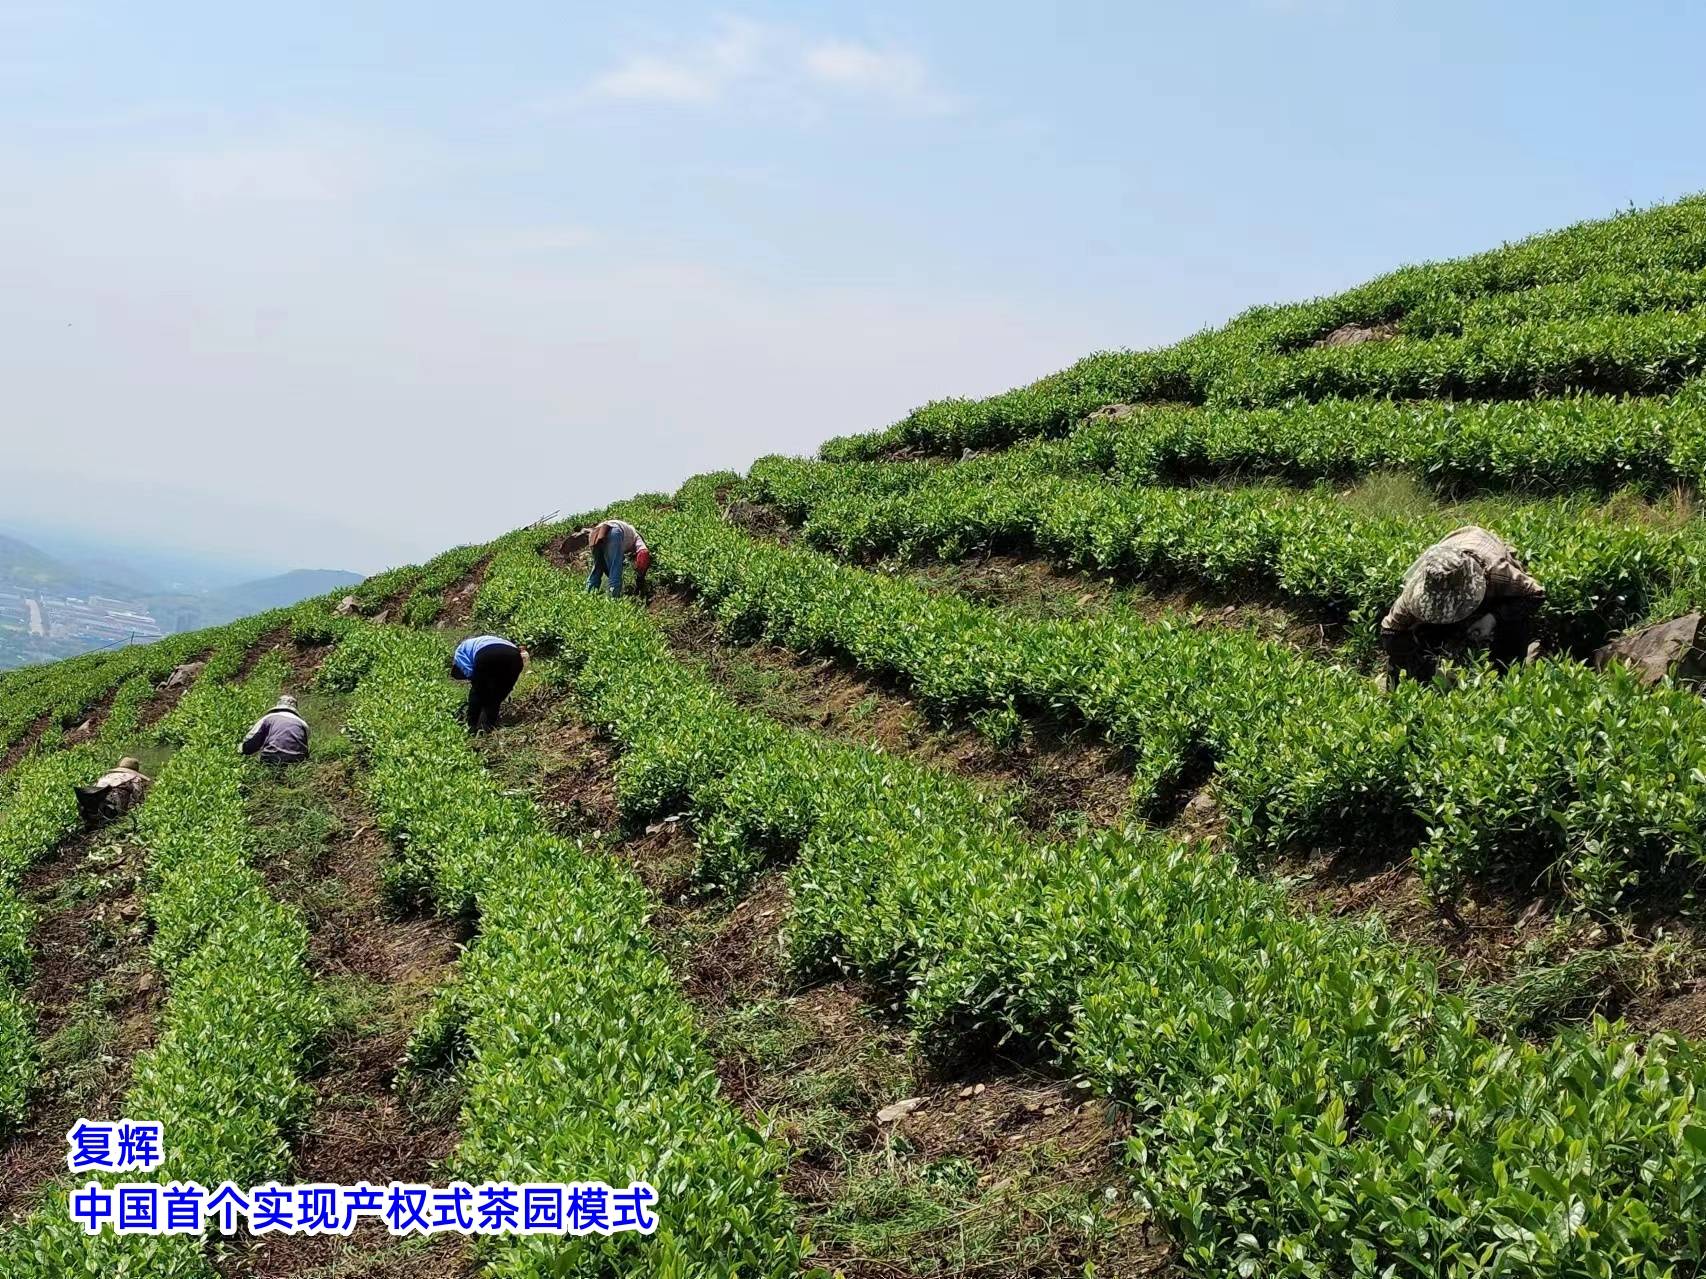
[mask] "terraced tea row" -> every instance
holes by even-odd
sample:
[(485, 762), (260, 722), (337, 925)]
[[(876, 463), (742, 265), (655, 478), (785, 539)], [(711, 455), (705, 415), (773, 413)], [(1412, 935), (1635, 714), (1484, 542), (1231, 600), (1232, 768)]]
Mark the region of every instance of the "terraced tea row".
[[(277, 609), (212, 628), (172, 635), (152, 643), (109, 652), (93, 653), (17, 673), (21, 678), (0, 688), (0, 755), (10, 748), (16, 753), (23, 740), (40, 721), (47, 720), (36, 746), (47, 751), (58, 746), (62, 733), (96, 708), (100, 700), (133, 676), (158, 684), (179, 665), (200, 654), (210, 654), (209, 664), (216, 679), (229, 678), (238, 671), (247, 648), (264, 633), (283, 624), (291, 609)], [(0, 796), (7, 783), (7, 775), (0, 775)]]
[(1546, 492), (1582, 489), (1607, 492), (1629, 484), (1651, 489), (1675, 485), (1699, 486), (1706, 473), (1706, 399), (1699, 384), (1671, 396), (1640, 398), (1576, 396), (1515, 402), (1446, 402), (1331, 399), (1279, 409), (1248, 410), (1136, 406), (1115, 420), (1097, 419), (1075, 430), (1059, 450), (1062, 465), (1114, 473), (1132, 482), (1171, 482), (1228, 476), (1270, 476), (1293, 482), (1349, 479), (1380, 470), (1399, 470), (1450, 494), (1500, 488)]
[[(157, 1176), (216, 1184), (228, 1178), (245, 1185), (276, 1175), (289, 1162), (285, 1136), (306, 1095), (301, 1080), (305, 1054), (324, 1016), (305, 967), (306, 930), (298, 913), (272, 900), (260, 875), (248, 863), (241, 777), (246, 766), (231, 744), (277, 688), (284, 667), (268, 658), (246, 685), (231, 689), (204, 679), (184, 700), (168, 722), (183, 744), (163, 770), (142, 813), (142, 839), (149, 852), (151, 889), (146, 904), (156, 930), (152, 951), (169, 989), (156, 1044), (138, 1059), (126, 1112), (163, 1121), (168, 1157)], [(26, 1279), (58, 1279), (71, 1274), (121, 1274), (169, 1279), (209, 1279), (215, 1273), (193, 1238), (89, 1236), (69, 1218), (63, 1189), (53, 1194), (39, 1214), (0, 1242), (4, 1273)]]
[(1404, 338), (1229, 361), (1206, 381), (1201, 398), (1215, 404), (1260, 406), (1340, 396), (1410, 398), (1528, 398), (1581, 390), (1649, 395), (1673, 388), (1706, 369), (1706, 309), (1636, 315), (1572, 317), (1422, 339)]
[[(1558, 658), (1495, 678), (1474, 668), (1384, 696), (1359, 672), (1233, 631), (1105, 610), (1060, 621), (989, 606), (842, 561), (1011, 547), (1094, 570), (1272, 593), (1370, 629), (1416, 551), (1460, 519), (1442, 506), (1383, 511), (1316, 490), (1178, 486), (1251, 474), (1305, 483), (1402, 470), (1451, 497), (1491, 489), (1618, 498), (1486, 502), (1462, 513), (1510, 537), (1548, 587), (1546, 634), (1578, 654), (1615, 628), (1697, 603), (1706, 585), (1706, 534), (1687, 508), (1706, 471), (1706, 199), (1695, 198), (1446, 263), (1407, 268), (1330, 299), (1259, 309), (1163, 351), (1103, 353), (1005, 396), (928, 404), (889, 430), (824, 446), (832, 465), (766, 460), (741, 492), (802, 523), (803, 542), (784, 546), (731, 528), (717, 505), (726, 475), (623, 507), (655, 547), (657, 576), (694, 593), (727, 633), (845, 659), (945, 716), (975, 715), (992, 742), (1026, 715), (1060, 717), (1119, 746), (1144, 815), (1161, 823), (1201, 784), (1218, 800), (1227, 835), (1210, 847), (1139, 829), (1051, 837), (1018, 800), (877, 749), (777, 725), (677, 658), (644, 610), (591, 595), (537, 553), (552, 530), (530, 529), (369, 579), (354, 603), (419, 628), (461, 618), (476, 581), (484, 624), (531, 643), (584, 717), (622, 748), (616, 799), (630, 823), (688, 815), (703, 883), (738, 890), (766, 863), (789, 862), (788, 968), (798, 978), (850, 974), (901, 1010), (932, 1059), (982, 1061), (1002, 1043), (1036, 1051), (1121, 1106), (1133, 1183), (1195, 1273), (1460, 1278), (1522, 1274), (1679, 1276), (1706, 1268), (1706, 1061), (1692, 1043), (1595, 1021), (1543, 1042), (1487, 1033), (1424, 956), (1393, 944), (1377, 923), (1305, 915), (1256, 867), (1279, 855), (1345, 848), (1416, 865), (1442, 903), (1473, 881), (1547, 881), (1606, 914), (1687, 909), (1706, 874), (1706, 702)], [(654, 905), (633, 873), (598, 848), (561, 838), (504, 777), (528, 764), (525, 745), (486, 766), (457, 721), (442, 637), (339, 615), (329, 599), (292, 611), (298, 641), (337, 642), (321, 676), (348, 710), (396, 896), (476, 921), (479, 930), (424, 1018), (388, 1021), (360, 1095), (374, 1101), (408, 1025), (414, 1065), (449, 1065), (464, 1089), (455, 1172), (471, 1178), (649, 1180), (662, 1192), (656, 1237), (488, 1240), (475, 1246), (493, 1276), (793, 1276), (811, 1259), (782, 1186), (783, 1152), (728, 1105), (648, 919)], [(140, 814), (154, 954), (167, 993), (154, 1046), (138, 1054), (126, 1114), (165, 1120), (169, 1177), (252, 1182), (318, 1164), (291, 1140), (336, 1072), (305, 1086), (330, 1022), (314, 978), (332, 928), (289, 905), (296, 880), (250, 863), (271, 800), (231, 746), (286, 672), (250, 648), (277, 615), (0, 680), (0, 1115), (27, 1105), (36, 1054), (24, 990), (32, 932), (18, 877), (76, 827), (72, 787), (135, 735), (154, 683), (181, 658), (219, 643), (202, 679), (162, 727), (179, 744)], [(266, 1256), (202, 1242), (88, 1236), (66, 1219), (63, 1186), (0, 1244), (0, 1272), (36, 1279), (72, 1274), (208, 1279)], [(1019, 445), (952, 465), (861, 461)], [(366, 831), (361, 906), (369, 911), (380, 849)], [(60, 985), (89, 981), (83, 952)]]
[(151, 645), (131, 647), (114, 653), (91, 654), (46, 667), (36, 679), (9, 690), (12, 695), (0, 702), (0, 753), (20, 742), (39, 719), (48, 718), (41, 745), (49, 749), (57, 743), (56, 731), (72, 725), (96, 705), (100, 699), (134, 676), (156, 682), (189, 656), (208, 647), (218, 632), (197, 632), (173, 636)]
[(398, 843), (397, 889), (428, 889), (442, 910), (477, 912), (480, 936), (463, 958), (455, 991), (430, 1017), (416, 1050), (428, 1054), (450, 1039), (466, 1044), (466, 1093), (456, 1165), (470, 1178), (538, 1176), (651, 1182), (659, 1192), (660, 1230), (652, 1237), (506, 1240), (491, 1247), (487, 1273), (516, 1277), (594, 1275), (794, 1276), (801, 1251), (777, 1177), (783, 1156), (725, 1105), (685, 1004), (647, 934), (648, 895), (630, 873), (613, 860), (552, 836), (528, 800), (504, 792), (486, 772), (456, 720), (455, 693), (443, 676), (448, 652), (434, 637), (385, 628), (350, 629), (321, 677), (337, 688), (353, 687), (350, 727), (370, 768), (368, 783), (382, 828)]
[(637, 506), (629, 513), (670, 549), (657, 571), (698, 593), (734, 634), (760, 634), (797, 649), (844, 655), (868, 670), (901, 678), (928, 704), (946, 713), (1002, 709), (1068, 713), (1098, 727), (1133, 755), (1135, 797), (1159, 808), (1206, 763), (1212, 763), (1234, 842), (1253, 856), (1349, 845), (1415, 851), (1431, 889), (1449, 899), (1467, 878), (1509, 873), (1556, 878), (1568, 891), (1602, 908), (1697, 884), (1706, 865), (1706, 704), (1682, 690), (1640, 688), (1627, 672), (1598, 673), (1569, 661), (1540, 663), (1501, 677), (1469, 675), (1445, 691), (1407, 684), (1388, 696), (1366, 678), (1236, 632), (1147, 623), (1125, 613), (1042, 621), (930, 591), (912, 581), (847, 566), (811, 550), (757, 541), (727, 526), (703, 502), (716, 476), (684, 488), (675, 511)]
[(129, 671), (121, 671), (123, 662), (135, 649), (120, 654), (108, 653), (88, 654), (59, 663), (12, 673), (0, 690), (0, 751), (11, 746), (22, 738), (35, 720), (62, 707), (80, 707), (121, 682)]
[(802, 524), (807, 542), (851, 559), (927, 554), (952, 559), (989, 548), (1041, 554), (1060, 565), (1227, 591), (1261, 590), (1353, 620), (1362, 643), (1371, 645), (1378, 620), (1398, 595), (1405, 570), (1422, 549), (1474, 516), (1514, 545), (1548, 592), (1538, 623), (1548, 645), (1585, 655), (1619, 629), (1690, 610), (1706, 600), (1706, 529), (1696, 522), (1668, 528), (1601, 515), (1582, 502), (1482, 503), (1470, 512), (1440, 508), (1424, 514), (1383, 515), (1359, 511), (1331, 492), (1126, 484), (1072, 471), (1060, 445), (1041, 445), (953, 464), (828, 464), (767, 457), (756, 463), (740, 493)]
[(937, 1055), (979, 1051), (1003, 1036), (1045, 1047), (1129, 1106), (1136, 1129), (1127, 1149), (1140, 1190), (1178, 1238), (1186, 1264), (1204, 1275), (1264, 1271), (1464, 1276), (1518, 1268), (1588, 1274), (1628, 1273), (1702, 1255), (1689, 1221), (1706, 1189), (1705, 1066), (1689, 1047), (1660, 1037), (1642, 1045), (1604, 1023), (1543, 1046), (1483, 1039), (1457, 999), (1440, 995), (1428, 965), (1388, 945), (1377, 929), (1289, 915), (1283, 897), (1220, 856), (1150, 837), (1106, 833), (1044, 848), (1027, 841), (999, 798), (877, 751), (786, 731), (729, 703), (706, 679), (676, 661), (642, 612), (593, 597), (536, 558), (516, 552), (494, 562), (480, 599), (484, 616), (561, 661), (585, 712), (625, 748), (618, 795), (631, 822), (682, 809), (693, 814), (705, 877), (735, 883), (766, 859), (794, 857), (789, 955), (801, 975), (840, 969), (903, 992), (916, 1031)]
[(1706, 203), (1697, 198), (1543, 236), (1459, 261), (1405, 268), (1338, 296), (1292, 306), (1253, 308), (1224, 327), (1155, 351), (1099, 353), (1025, 387), (982, 400), (949, 399), (925, 405), (885, 431), (831, 441), (823, 451), (831, 461), (879, 457), (901, 448), (937, 452), (1004, 444), (1029, 436), (1059, 434), (1106, 403), (1173, 401), (1257, 405), (1338, 395), (1509, 398), (1588, 390), (1652, 393), (1672, 387), (1706, 367), (1706, 315), (1697, 309), (1621, 314), (1598, 299), (1612, 286), (1583, 286), (1573, 295), (1581, 311), (1535, 303), (1529, 322), (1440, 333), (1441, 325), (1417, 326), (1437, 336), (1399, 336), (1352, 346), (1308, 346), (1343, 325), (1387, 325), (1415, 312), (1450, 315), (1485, 298), (1586, 280), (1706, 269)]
[[(119, 670), (140, 669), (143, 673), (129, 675), (114, 694), (98, 737), (68, 750), (45, 747), (26, 757), (7, 774), (6, 804), (0, 810), (0, 1130), (8, 1129), (22, 1118), (39, 1070), (33, 1011), (27, 1006), (22, 993), (32, 966), (29, 940), (36, 914), (19, 893), (23, 874), (81, 827), (74, 787), (94, 777), (111, 764), (118, 749), (137, 734), (144, 705), (156, 694), (150, 678), (167, 669), (180, 654), (167, 650), (147, 654), (147, 660), (117, 663)], [(230, 625), (207, 665), (216, 680), (230, 676), (261, 631), (271, 626), (278, 615), (266, 615)], [(88, 692), (81, 673), (58, 696), (83, 697)]]
[(111, 761), (113, 744), (126, 740), (137, 725), (140, 708), (154, 691), (146, 679), (132, 676), (116, 692), (101, 738), (84, 746), (30, 756), (11, 771), (7, 804), (0, 812), (0, 1132), (11, 1130), (23, 1117), (36, 1082), (39, 1066), (33, 1012), (23, 995), (32, 964), (29, 940), (37, 915), (20, 894), (22, 875), (78, 829), (81, 821), (73, 787), (99, 774)]
[(1560, 315), (1598, 314), (1627, 309), (1602, 300), (1606, 282), (1666, 273), (1695, 273), (1706, 267), (1706, 198), (1698, 196), (1544, 233), (1461, 259), (1407, 266), (1334, 296), (1297, 304), (1253, 308), (1226, 327), (1258, 335), (1262, 350), (1287, 351), (1317, 340), (1347, 324), (1374, 325), (1435, 308), (1471, 308), (1484, 301), (1495, 304), (1545, 290), (1576, 289), (1581, 305), (1537, 314), (1536, 319)]
[(1524, 399), (1582, 391), (1650, 395), (1671, 391), (1706, 369), (1706, 309), (1627, 316), (1574, 318), (1426, 339), (1397, 338), (1348, 347), (1312, 348), (1284, 356), (1232, 351), (1215, 360), (1185, 358), (1193, 339), (1154, 358), (1189, 365), (1190, 371), (1161, 373), (1140, 357), (1096, 356), (1061, 383), (1042, 383), (986, 401), (933, 401), (884, 433), (831, 440), (820, 451), (825, 460), (870, 460), (901, 450), (937, 453), (1005, 445), (1030, 437), (1062, 434), (1097, 409), (1115, 403), (1186, 402), (1228, 407), (1257, 407), (1341, 397)]
[(1449, 294), (1410, 308), (1399, 321), (1400, 330), (1410, 336), (1423, 337), (1495, 328), (1515, 324), (1588, 315), (1634, 314), (1666, 310), (1686, 310), (1706, 304), (1706, 270), (1663, 269), (1628, 273), (1600, 272), (1568, 281), (1468, 299)]
[(455, 548), (436, 557), (424, 566), (401, 611), (400, 621), (409, 626), (424, 627), (433, 624), (443, 612), (445, 593), (468, 575), (483, 558), (491, 553), (490, 548), (481, 544)]

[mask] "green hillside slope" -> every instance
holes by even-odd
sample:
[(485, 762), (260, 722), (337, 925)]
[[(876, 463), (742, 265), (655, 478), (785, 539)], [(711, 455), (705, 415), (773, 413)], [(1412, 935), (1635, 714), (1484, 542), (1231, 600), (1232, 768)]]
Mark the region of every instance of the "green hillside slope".
[(68, 579), (70, 572), (66, 567), (32, 546), (16, 539), (0, 535), (0, 574), (9, 579), (42, 583), (50, 583)]
[[(891, 426), (607, 508), (641, 527), (656, 558), (645, 599), (589, 594), (578, 528), (601, 512), (527, 529), (224, 626), (0, 677), (0, 1142), (0, 1270), (9, 1275), (833, 1276), (1692, 1276), (1706, 1270), (1706, 702), (1695, 687), (1593, 663), (1594, 648), (1632, 627), (1706, 607), (1706, 198), (1694, 198), (1391, 274), (1328, 299), (1259, 308), (1163, 350), (1104, 353), (997, 397), (928, 403)], [(346, 1240), (92, 1237), (67, 1220), (66, 1116), (93, 1111), (165, 1116), (176, 1139), (159, 1180), (650, 1181), (661, 1194), (656, 1235), (399, 1239), (366, 1225)], [(1388, 692), (1374, 679), (1373, 629), (1419, 549), (1466, 520), (1498, 530), (1546, 585), (1538, 659), (1501, 675), (1473, 658)], [(454, 640), (477, 629), (508, 633), (534, 654), (497, 733), (470, 739), (446, 668)], [(312, 761), (280, 774), (237, 757), (233, 740), (280, 689), (298, 693), (315, 735)], [(70, 787), (127, 751), (160, 777), (135, 823), (84, 832)]]
[[(957, 450), (1064, 432), (1082, 416), (1108, 403), (1158, 401), (1249, 406), (1346, 396), (1509, 399), (1574, 391), (1657, 392), (1682, 383), (1701, 369), (1706, 353), (1706, 314), (1696, 293), (1643, 293), (1631, 283), (1657, 272), (1696, 273), (1706, 268), (1706, 197), (1698, 197), (1544, 235), (1458, 261), (1409, 267), (1336, 296), (1299, 304), (1255, 307), (1223, 327), (1156, 351), (1099, 353), (1027, 386), (982, 401), (944, 400), (925, 405), (886, 431), (825, 444), (824, 457), (874, 457), (892, 449)], [(1374, 340), (1333, 345), (1333, 335)]]

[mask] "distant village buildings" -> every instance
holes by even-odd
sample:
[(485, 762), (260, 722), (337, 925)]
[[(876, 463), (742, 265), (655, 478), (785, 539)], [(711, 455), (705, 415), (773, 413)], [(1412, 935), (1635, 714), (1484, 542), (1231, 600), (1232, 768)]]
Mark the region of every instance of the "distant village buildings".
[(130, 641), (145, 642), (162, 637), (164, 632), (158, 623), (140, 604), (93, 594), (83, 597), (42, 594), (39, 598), (48, 638), (86, 640), (106, 643)]
[(31, 625), (31, 611), (23, 593), (19, 591), (0, 587), (0, 629), (15, 629), (28, 633)]

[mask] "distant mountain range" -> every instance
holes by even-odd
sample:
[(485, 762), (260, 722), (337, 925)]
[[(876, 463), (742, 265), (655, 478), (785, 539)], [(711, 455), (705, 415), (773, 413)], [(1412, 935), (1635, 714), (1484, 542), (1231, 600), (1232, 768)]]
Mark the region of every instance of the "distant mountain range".
[(0, 582), (31, 584), (42, 589), (57, 589), (63, 582), (78, 581), (115, 590), (126, 590), (125, 584), (106, 581), (100, 574), (79, 570), (56, 559), (32, 545), (19, 539), (0, 534)]
[(169, 591), (109, 559), (83, 561), (53, 556), (16, 537), (0, 534), (0, 613), (0, 669), (70, 656), (111, 642), (111, 636), (32, 633), (30, 607), (18, 604), (18, 597), (52, 596), (103, 597), (152, 616), (166, 634), (197, 629), (290, 604), (360, 582), (363, 575), (342, 570), (302, 569), (202, 591)]

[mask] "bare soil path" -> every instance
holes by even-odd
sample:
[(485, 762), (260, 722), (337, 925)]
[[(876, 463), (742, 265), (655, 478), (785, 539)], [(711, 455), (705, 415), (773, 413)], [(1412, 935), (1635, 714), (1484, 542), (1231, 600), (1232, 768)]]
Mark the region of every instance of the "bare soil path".
[[(313, 730), (311, 761), (282, 770), (257, 770), (247, 802), (257, 841), (255, 860), (275, 898), (299, 908), (309, 929), (309, 968), (332, 1005), (332, 1023), (322, 1045), (324, 1057), (309, 1081), (313, 1097), (294, 1149), (293, 1179), (302, 1182), (441, 1182), (444, 1162), (454, 1151), (459, 1094), (448, 1081), (399, 1078), (410, 1035), (437, 988), (450, 978), (466, 934), (455, 921), (401, 911), (385, 896), (382, 869), (391, 852), (362, 797), (353, 749), (342, 735), (342, 701), (310, 690), (323, 650), (279, 649), (293, 667), (291, 681)], [(465, 1242), (449, 1236), (426, 1240), (393, 1238), (374, 1223), (365, 1223), (350, 1237), (275, 1236), (243, 1240), (218, 1259), (222, 1274), (238, 1279), (441, 1279), (473, 1273)]]
[(719, 636), (709, 615), (686, 592), (658, 589), (650, 611), (678, 656), (701, 667), (736, 702), (788, 725), (875, 747), (960, 775), (1004, 793), (1022, 793), (1025, 818), (1037, 832), (1059, 830), (1081, 822), (1093, 827), (1116, 825), (1125, 817), (1131, 776), (1122, 753), (1089, 730), (1043, 721), (980, 730), (969, 725), (932, 723), (903, 690), (842, 660), (809, 655), (766, 643), (729, 643)]

